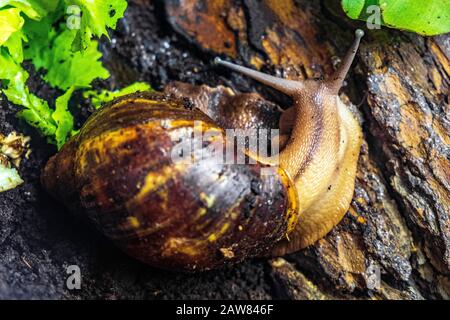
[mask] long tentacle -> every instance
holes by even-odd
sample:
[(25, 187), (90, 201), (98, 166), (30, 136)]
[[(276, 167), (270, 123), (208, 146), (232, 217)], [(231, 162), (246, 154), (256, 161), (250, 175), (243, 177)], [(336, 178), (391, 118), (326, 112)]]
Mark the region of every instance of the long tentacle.
[(255, 70), (232, 63), (223, 60), (217, 57), (215, 59), (215, 63), (230, 69), (248, 76), (262, 83), (272, 87), (288, 95), (291, 95), (297, 92), (303, 88), (303, 82), (284, 79), (272, 76)]

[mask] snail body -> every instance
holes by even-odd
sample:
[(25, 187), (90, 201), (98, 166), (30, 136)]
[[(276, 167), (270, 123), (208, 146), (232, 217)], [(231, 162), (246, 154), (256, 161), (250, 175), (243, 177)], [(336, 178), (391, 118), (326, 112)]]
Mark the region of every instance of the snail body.
[[(222, 137), (228, 122), (224, 119), (214, 119), (214, 115), (162, 94), (139, 93), (120, 98), (104, 106), (90, 117), (77, 136), (73, 137), (47, 164), (42, 175), (42, 183), (49, 192), (76, 213), (83, 213), (109, 238), (130, 255), (148, 264), (167, 269), (193, 271), (206, 270), (241, 261), (246, 258), (270, 254), (279, 255), (298, 250), (321, 238), (340, 221), (348, 208), (353, 194), (356, 165), (361, 144), (361, 131), (359, 125), (337, 95), (354, 57), (363, 33), (357, 32), (356, 40), (340, 69), (330, 81), (295, 81), (280, 79), (217, 59), (217, 63), (247, 75), (290, 95), (295, 103), (280, 117), (280, 127), (282, 148), (279, 154), (279, 163), (273, 163), (273, 159), (247, 154), (255, 163), (242, 165), (220, 163), (207, 158), (185, 163), (173, 162), (173, 154), (177, 147), (177, 136), (193, 136), (196, 124), (200, 123), (202, 132), (215, 132)], [(212, 144), (217, 135), (202, 143)], [(251, 125), (265, 127), (262, 120)]]
[(310, 80), (302, 81), (295, 81), (276, 78), (253, 70), (217, 59), (216, 63), (241, 73), (272, 87), (292, 97), (294, 102), (292, 107), (286, 111), (280, 120), (280, 129), (285, 141), (279, 157), (279, 165), (286, 170), (293, 179), (299, 195), (299, 221), (289, 238), (278, 243), (271, 253), (275, 255), (282, 255), (297, 251), (310, 245), (327, 234), (332, 228), (340, 222), (348, 209), (353, 195), (357, 164), (362, 141), (362, 132), (359, 124), (345, 105), (339, 98), (338, 93), (353, 61), (359, 46), (360, 41), (364, 34), (362, 30), (357, 30), (355, 40), (347, 54), (341, 66), (329, 80), (321, 81)]

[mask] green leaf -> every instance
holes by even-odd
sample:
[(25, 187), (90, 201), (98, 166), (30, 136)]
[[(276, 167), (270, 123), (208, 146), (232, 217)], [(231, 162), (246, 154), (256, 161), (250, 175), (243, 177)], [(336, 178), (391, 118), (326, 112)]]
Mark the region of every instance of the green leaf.
[(61, 149), (70, 136), (73, 130), (73, 117), (69, 110), (69, 102), (76, 87), (71, 87), (66, 93), (56, 99), (55, 107), (55, 111), (52, 115), (53, 120), (56, 122), (57, 128), (55, 133), (55, 137), (58, 150)]
[(10, 6), (18, 9), (30, 18), (34, 20), (39, 20), (47, 15), (51, 11), (55, 10), (58, 5), (59, 1), (57, 0), (0, 0), (0, 9), (6, 6)]
[(3, 50), (0, 49), (0, 64), (3, 68), (0, 68), (0, 78), (6, 87), (3, 92), (10, 102), (20, 105), (25, 108), (17, 114), (35, 128), (39, 129), (41, 133), (45, 136), (51, 137), (56, 132), (56, 125), (51, 116), (52, 112), (47, 103), (47, 102), (30, 93), (26, 83), (29, 75), (21, 66), (16, 63), (12, 57)]
[(82, 94), (86, 98), (90, 98), (93, 105), (96, 109), (100, 108), (104, 104), (113, 100), (119, 97), (136, 92), (153, 91), (153, 90), (149, 84), (142, 82), (137, 82), (129, 86), (120, 90), (114, 91), (103, 90), (99, 92), (95, 91), (87, 91)]
[(24, 20), (20, 14), (20, 10), (16, 8), (9, 8), (0, 10), (0, 46), (4, 44), (10, 37), (12, 35), (23, 28)]
[(347, 15), (351, 18), (356, 19), (367, 20), (370, 16), (367, 8), (372, 5), (378, 5), (381, 10), (383, 25), (394, 28), (403, 30), (412, 31), (422, 35), (431, 36), (450, 32), (450, 0), (430, 0), (426, 1), (408, 0), (368, 0), (364, 1), (358, 0), (342, 0), (342, 6)]
[(27, 20), (23, 28), (23, 32), (26, 36), (28, 40), (28, 44), (24, 50), (24, 58), (32, 61), (34, 65), (36, 70), (39, 70), (45, 66), (49, 65), (50, 52), (51, 54), (52, 50), (48, 49), (54, 45), (52, 43), (57, 34), (56, 29), (52, 27), (52, 19), (49, 17), (45, 17), (41, 21)]
[[(108, 28), (115, 28), (117, 22), (123, 15), (127, 5), (126, 0), (0, 0), (0, 88), (10, 102), (24, 107), (17, 115), (34, 127), (52, 143), (56, 144), (60, 149), (70, 136), (77, 133), (73, 128), (74, 121), (68, 107), (70, 99), (75, 88), (88, 88), (95, 79), (105, 79), (109, 77), (109, 73), (103, 66), (100, 60), (102, 56), (98, 49), (98, 42), (91, 37), (108, 36)], [(36, 70), (43, 70), (43, 78), (50, 86), (63, 90), (64, 94), (55, 100), (55, 111), (49, 107), (48, 103), (30, 92), (26, 84), (29, 75), (21, 65), (24, 59), (31, 60)], [(68, 10), (68, 5), (75, 5), (79, 7), (80, 28), (76, 30), (69, 30), (68, 19), (74, 14), (77, 19), (77, 11)]]
[(66, 0), (66, 5), (77, 5), (81, 10), (81, 21), (80, 25), (81, 27), (72, 43), (72, 50), (77, 51), (84, 50), (89, 47), (89, 42), (93, 36), (101, 37), (103, 34), (109, 38), (107, 28), (115, 29), (118, 20), (122, 18), (127, 7), (127, 3), (126, 0), (98, 0), (94, 1), (90, 0)]
[(23, 41), (26, 41), (26, 38), (22, 31), (18, 31), (13, 34), (10, 37), (5, 43), (4, 46), (9, 49), (8, 50), (13, 59), (18, 63), (22, 63), (24, 58), (23, 45)]
[(435, 35), (450, 32), (450, 0), (432, 0), (420, 2), (411, 0), (395, 1), (390, 1), (383, 1), (386, 3), (383, 7), (383, 18), (386, 25), (396, 28), (414, 31), (423, 35)]
[(93, 80), (100, 78), (105, 79), (110, 76), (109, 72), (104, 68), (100, 60), (102, 55), (98, 50), (98, 42), (91, 39), (86, 51), (76, 52), (71, 51), (71, 44), (77, 32), (67, 29), (59, 34), (54, 30), (50, 31), (46, 44), (52, 47), (51, 51), (44, 49), (48, 46), (42, 46), (42, 44), (32, 44), (27, 50), (26, 56), (31, 58), (37, 69), (43, 68), (48, 71), (43, 78), (54, 87), (64, 90), (66, 90), (73, 86), (80, 87), (89, 87)]
[(362, 12), (365, 6), (365, 0), (342, 0), (342, 8), (343, 6), (345, 12), (350, 18), (354, 19), (358, 19)]

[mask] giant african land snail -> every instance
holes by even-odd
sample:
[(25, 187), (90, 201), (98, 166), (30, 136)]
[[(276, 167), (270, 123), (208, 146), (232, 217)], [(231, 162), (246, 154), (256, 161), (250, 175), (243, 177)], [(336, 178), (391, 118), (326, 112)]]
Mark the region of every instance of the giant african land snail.
[(123, 97), (108, 104), (90, 117), (77, 136), (71, 139), (58, 154), (49, 161), (42, 176), (42, 181), (47, 190), (75, 211), (85, 213), (103, 233), (130, 255), (144, 262), (157, 267), (192, 271), (209, 269), (250, 257), (272, 254), (279, 255), (296, 251), (313, 243), (328, 233), (342, 218), (349, 207), (353, 193), (356, 168), (362, 137), (360, 126), (338, 96), (338, 92), (355, 56), (363, 31), (356, 30), (356, 39), (340, 68), (329, 81), (296, 81), (280, 79), (217, 59), (216, 63), (240, 72), (291, 96), (294, 102), (292, 107), (283, 113), (280, 122), (283, 145), (279, 155), (279, 167), (272, 166), (270, 159), (258, 158), (258, 164), (238, 165), (213, 162), (207, 158), (188, 164), (173, 162), (170, 156), (175, 144), (173, 136), (193, 134), (194, 123), (201, 123), (202, 129), (223, 132), (223, 128), (201, 111), (178, 100), (159, 94), (140, 93)]

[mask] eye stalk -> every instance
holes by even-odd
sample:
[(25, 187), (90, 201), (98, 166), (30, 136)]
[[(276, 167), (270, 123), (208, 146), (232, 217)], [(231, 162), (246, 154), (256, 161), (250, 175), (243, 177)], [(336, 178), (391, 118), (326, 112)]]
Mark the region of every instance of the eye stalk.
[(302, 90), (304, 86), (302, 82), (291, 80), (284, 79), (272, 76), (255, 70), (232, 63), (225, 61), (218, 57), (214, 58), (214, 63), (216, 64), (240, 73), (282, 92), (286, 94), (291, 96), (298, 92)]
[(364, 31), (361, 29), (357, 29), (355, 32), (355, 39), (352, 45), (348, 51), (339, 69), (335, 72), (328, 85), (329, 87), (337, 93), (342, 86), (343, 83), (355, 58), (357, 52), (362, 38), (364, 35)]

